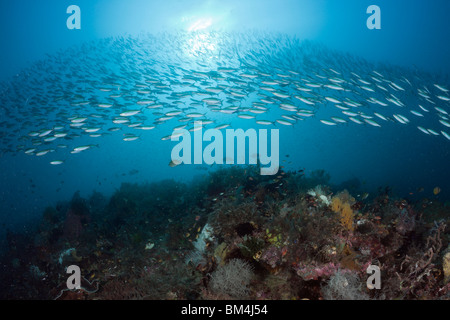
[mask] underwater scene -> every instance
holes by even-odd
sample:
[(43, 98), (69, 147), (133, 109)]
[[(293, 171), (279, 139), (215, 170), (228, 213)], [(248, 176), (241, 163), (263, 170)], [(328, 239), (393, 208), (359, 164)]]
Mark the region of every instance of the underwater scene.
[[(131, 0), (9, 1), (0, 2), (0, 221), (0, 300), (449, 300), (450, 292), (450, 32), (446, 15), (450, 10), (449, 0), (421, 1), (206, 0), (172, 1)], [(256, 315), (268, 310), (252, 308)], [(202, 310), (190, 309), (186, 313), (195, 314)]]

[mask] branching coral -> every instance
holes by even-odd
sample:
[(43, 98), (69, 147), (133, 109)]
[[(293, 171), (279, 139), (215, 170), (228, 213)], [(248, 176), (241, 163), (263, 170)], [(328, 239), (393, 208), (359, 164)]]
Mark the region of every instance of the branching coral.
[(428, 289), (429, 284), (435, 281), (433, 276), (434, 266), (433, 262), (435, 261), (442, 247), (442, 240), (441, 236), (446, 228), (446, 224), (442, 222), (442, 223), (436, 225), (436, 227), (428, 237), (424, 251), (418, 253), (413, 257), (406, 255), (400, 266), (400, 273), (396, 273), (400, 281), (400, 288), (404, 295), (411, 294), (417, 296), (419, 291), (422, 292)]
[(319, 185), (315, 187), (315, 188), (308, 191), (307, 194), (311, 196), (316, 198), (318, 203), (320, 207), (330, 205), (330, 201), (329, 197), (322, 186), (320, 185)]
[(239, 259), (233, 259), (223, 266), (219, 266), (217, 270), (212, 273), (209, 288), (215, 294), (226, 294), (232, 298), (242, 299), (247, 297), (249, 293), (249, 284), (253, 277), (253, 269), (246, 261)]
[(354, 212), (351, 207), (352, 203), (349, 201), (355, 200), (349, 196), (348, 192), (345, 191), (332, 198), (331, 205), (332, 210), (340, 215), (340, 221), (343, 227), (350, 232), (354, 231), (354, 227), (353, 223), (354, 217)]
[(368, 300), (367, 294), (363, 291), (362, 284), (365, 281), (361, 281), (357, 274), (348, 272), (343, 272), (339, 270), (329, 279), (326, 286), (324, 286), (322, 290), (324, 298), (328, 300)]

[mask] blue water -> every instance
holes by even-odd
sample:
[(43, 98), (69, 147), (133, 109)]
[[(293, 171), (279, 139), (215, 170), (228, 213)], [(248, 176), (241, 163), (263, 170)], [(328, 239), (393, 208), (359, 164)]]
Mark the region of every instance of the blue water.
[[(450, 89), (450, 30), (447, 19), (450, 4), (448, 0), (420, 1), (357, 0), (335, 1), (286, 1), (185, 1), (103, 0), (41, 1), (9, 0), (0, 2), (0, 81), (7, 83), (36, 62), (89, 42), (94, 43), (102, 39), (127, 35), (133, 37), (146, 33), (185, 32), (197, 21), (211, 21), (211, 25), (201, 32), (231, 33), (235, 32), (251, 34), (256, 31), (287, 35), (302, 40), (307, 39), (343, 53), (362, 58), (376, 65), (380, 63), (403, 68), (438, 79), (443, 86)], [(328, 127), (315, 120), (302, 123), (292, 127), (280, 127), (280, 163), (287, 169), (305, 169), (306, 174), (318, 169), (326, 169), (335, 185), (354, 178), (362, 182), (362, 190), (375, 194), (378, 187), (390, 186), (398, 196), (416, 197), (416, 191), (421, 188), (425, 190), (420, 196), (434, 199), (433, 188), (440, 187), (439, 200), (450, 199), (450, 171), (448, 167), (450, 152), (450, 141), (441, 136), (431, 137), (417, 130), (418, 120), (408, 113), (411, 123), (406, 126), (395, 123), (383, 123), (382, 128), (352, 124), (336, 127)], [(170, 178), (187, 181), (206, 172), (197, 166), (168, 167), (173, 143), (159, 140), (162, 136), (170, 134), (173, 126), (163, 125), (145, 135), (146, 139), (125, 143), (114, 135), (103, 137), (99, 141), (100, 146), (85, 153), (64, 156), (66, 162), (61, 166), (50, 166), (48, 157), (31, 157), (21, 153), (2, 153), (0, 160), (0, 216), (3, 222), (1, 231), (17, 228), (40, 217), (42, 209), (59, 201), (69, 200), (78, 189), (86, 197), (95, 190), (109, 195), (124, 182), (145, 182)], [(377, 4), (381, 9), (381, 30), (369, 30), (366, 26), (367, 6)], [(81, 30), (67, 30), (67, 6), (77, 4), (81, 9)], [(242, 119), (233, 119), (233, 128), (252, 128), (252, 124)], [(75, 145), (94, 143), (86, 138), (81, 138)], [(417, 103), (406, 96), (403, 101), (406, 105)], [(333, 115), (326, 110), (321, 111), (324, 117)], [(7, 120), (7, 114), (3, 112), (1, 120)], [(404, 69), (398, 69), (398, 78)], [(450, 111), (448, 102), (444, 107)]]
[[(238, 31), (260, 29), (280, 32), (297, 35), (303, 39), (311, 39), (322, 42), (334, 48), (360, 55), (368, 59), (385, 61), (406, 66), (414, 66), (434, 72), (448, 74), (450, 67), (449, 57), (450, 51), (448, 41), (450, 32), (447, 21), (447, 14), (450, 4), (444, 0), (436, 0), (431, 2), (399, 0), (393, 1), (384, 0), (370, 1), (351, 0), (347, 1), (300, 1), (296, 0), (268, 1), (157, 1), (135, 0), (71, 1), (47, 0), (38, 2), (19, 0), (0, 2), (1, 26), (0, 33), (3, 45), (0, 53), (1, 79), (9, 77), (37, 59), (43, 58), (45, 54), (90, 40), (118, 35), (186, 29), (197, 19), (212, 18), (214, 22), (209, 29), (228, 31), (234, 30)], [(378, 5), (382, 12), (382, 29), (375, 31), (366, 29), (366, 8), (373, 4)], [(82, 11), (82, 30), (71, 31), (66, 28), (67, 8), (71, 4), (79, 5)]]

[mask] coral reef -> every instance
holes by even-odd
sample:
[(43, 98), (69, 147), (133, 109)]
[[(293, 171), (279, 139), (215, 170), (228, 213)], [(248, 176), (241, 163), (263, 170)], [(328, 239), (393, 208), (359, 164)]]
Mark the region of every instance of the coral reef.
[[(261, 176), (255, 167), (240, 166), (211, 172), (189, 183), (180, 183), (173, 180), (142, 184), (124, 184), (109, 198), (97, 193), (84, 200), (77, 192), (71, 200), (45, 209), (40, 222), (22, 232), (8, 232), (7, 247), (0, 255), (0, 298), (8, 299), (187, 299), (450, 299), (449, 221), (450, 207), (438, 201), (413, 201), (395, 197), (388, 188), (379, 189), (379, 194), (369, 197), (359, 190), (361, 184), (356, 181), (347, 182), (356, 195), (329, 183), (329, 175), (320, 170), (308, 176), (303, 171), (279, 172), (277, 176)], [(73, 264), (79, 266), (82, 273), (81, 289), (69, 291), (65, 285), (67, 277), (66, 268)], [(381, 269), (382, 288), (370, 290), (366, 287), (367, 267), (377, 265)]]

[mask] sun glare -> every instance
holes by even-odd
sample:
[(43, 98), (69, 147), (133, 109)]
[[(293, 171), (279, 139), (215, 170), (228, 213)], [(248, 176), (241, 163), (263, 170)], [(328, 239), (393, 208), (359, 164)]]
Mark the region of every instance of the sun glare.
[(190, 26), (188, 29), (189, 32), (193, 32), (206, 29), (212, 25), (212, 18), (201, 18), (203, 19), (199, 19), (192, 24)]
[(217, 41), (212, 38), (208, 32), (202, 33), (204, 32), (197, 32), (191, 36), (187, 41), (187, 52), (189, 56), (194, 56), (196, 57), (203, 56), (203, 58), (214, 58), (217, 54)]

